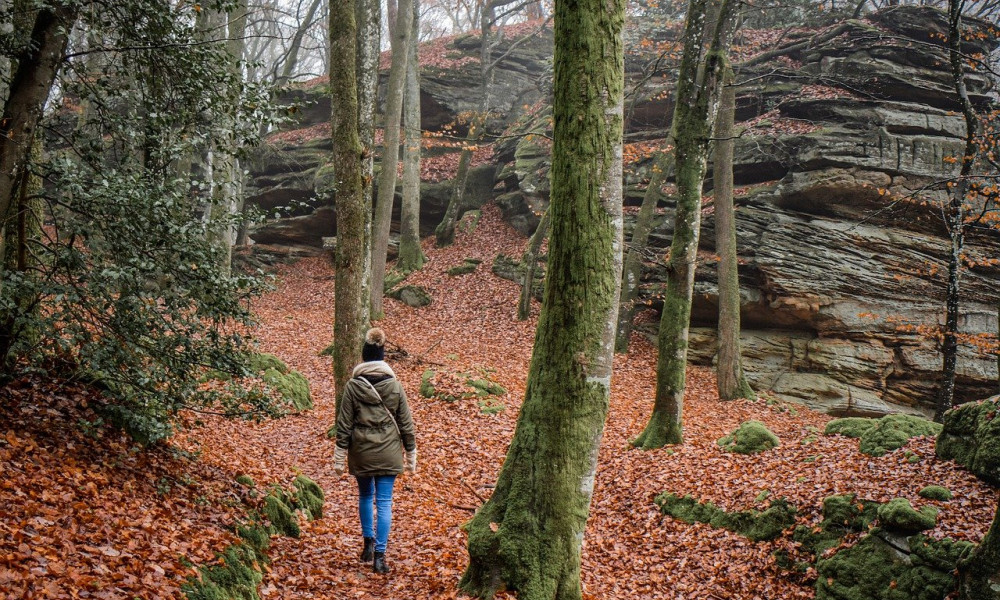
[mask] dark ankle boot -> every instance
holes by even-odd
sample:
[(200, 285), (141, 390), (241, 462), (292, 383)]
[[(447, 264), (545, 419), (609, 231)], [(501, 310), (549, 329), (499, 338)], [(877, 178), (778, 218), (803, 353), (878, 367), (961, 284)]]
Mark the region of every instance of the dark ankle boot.
[(384, 552), (374, 552), (373, 568), (374, 572), (382, 574), (386, 574), (390, 572), (390, 568), (386, 563), (384, 558), (385, 554)]
[(370, 562), (374, 559), (374, 554), (375, 538), (365, 537), (363, 540), (363, 550), (359, 559), (363, 562)]

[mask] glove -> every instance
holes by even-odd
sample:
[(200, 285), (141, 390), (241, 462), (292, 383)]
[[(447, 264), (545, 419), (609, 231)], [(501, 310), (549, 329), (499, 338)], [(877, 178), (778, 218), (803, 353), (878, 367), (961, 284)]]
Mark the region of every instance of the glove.
[(347, 450), (337, 446), (334, 453), (334, 470), (338, 476), (343, 475), (345, 471), (348, 452)]
[(414, 450), (408, 452), (404, 450), (404, 471), (416, 474), (417, 451), (415, 447)]

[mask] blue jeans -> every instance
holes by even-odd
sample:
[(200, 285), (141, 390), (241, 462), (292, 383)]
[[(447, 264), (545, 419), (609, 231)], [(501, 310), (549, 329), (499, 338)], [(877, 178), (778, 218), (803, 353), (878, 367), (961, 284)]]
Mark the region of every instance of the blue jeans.
[[(392, 515), (392, 496), (396, 475), (385, 475), (383, 476), (357, 476), (359, 491), (359, 514), (364, 538), (375, 538), (375, 552), (385, 553), (391, 525)], [(373, 512), (377, 507), (377, 528), (375, 525)]]

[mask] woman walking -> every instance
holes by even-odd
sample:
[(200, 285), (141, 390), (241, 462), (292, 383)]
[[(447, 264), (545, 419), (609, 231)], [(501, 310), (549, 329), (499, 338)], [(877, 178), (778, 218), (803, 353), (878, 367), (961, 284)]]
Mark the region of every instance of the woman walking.
[(363, 537), (362, 562), (372, 561), (374, 572), (387, 574), (390, 570), (384, 559), (391, 525), (393, 488), (396, 476), (404, 471), (416, 472), (416, 452), (414, 426), (404, 390), (391, 368), (384, 360), (385, 332), (379, 328), (372, 328), (367, 332), (362, 352), (362, 362), (356, 366), (344, 390), (336, 420), (336, 447), (334, 455), (334, 469), (339, 476), (346, 468), (356, 477), (359, 490), (359, 513)]

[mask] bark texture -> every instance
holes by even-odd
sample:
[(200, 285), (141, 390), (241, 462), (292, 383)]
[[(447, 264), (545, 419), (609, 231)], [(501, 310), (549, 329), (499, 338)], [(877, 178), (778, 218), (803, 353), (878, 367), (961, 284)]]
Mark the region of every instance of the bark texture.
[(384, 147), (378, 184), (373, 230), (372, 249), (371, 316), (376, 319), (381, 318), (388, 244), (391, 222), (392, 205), (394, 200), (399, 154), (400, 126), (408, 47), (412, 31), (412, 0), (401, 0), (398, 5), (398, 17), (391, 43), (391, 63), (386, 94), (386, 111), (384, 117)]
[[(668, 270), (667, 286), (659, 331), (656, 393), (652, 415), (645, 429), (633, 443), (638, 447), (650, 449), (683, 442), (682, 423), (691, 304), (697, 250), (700, 231), (702, 189), (707, 162), (709, 138), (717, 111), (722, 69), (733, 27), (734, 3), (730, 0), (720, 0), (715, 7), (709, 6), (709, 0), (690, 0), (686, 17), (676, 103), (672, 125), (675, 135), (676, 178), (678, 196)], [(702, 61), (702, 42), (707, 27), (712, 27), (711, 41)], [(718, 15), (715, 23), (706, 25), (706, 16), (710, 13)]]
[(461, 581), (460, 588), (477, 597), (490, 598), (501, 588), (516, 590), (521, 600), (581, 599), (580, 552), (593, 489), (598, 450), (608, 406), (621, 261), (622, 120), (624, 0), (585, 0), (556, 4), (554, 125), (549, 266), (526, 392), (516, 430), (493, 495), (468, 524), (470, 564)]
[(719, 111), (715, 130), (716, 134), (715, 153), (713, 165), (713, 190), (715, 205), (716, 251), (719, 257), (718, 273), (719, 300), (717, 386), (720, 399), (729, 400), (740, 398), (752, 399), (756, 397), (744, 374), (741, 356), (740, 331), (740, 291), (739, 286), (736, 227), (733, 193), (733, 169), (735, 94), (733, 74), (727, 63), (724, 69)]
[(420, 119), (419, 48), (419, 0), (412, 0), (413, 10), (411, 41), (408, 48), (407, 69), (404, 98), (404, 120), (403, 173), (400, 242), (397, 269), (408, 272), (420, 269), (425, 261), (420, 242), (420, 166), (422, 133)]
[(379, 0), (355, 0), (357, 50), (356, 75), (358, 110), (358, 127), (362, 152), (361, 175), (365, 213), (363, 229), (364, 241), (362, 287), (362, 323), (370, 322), (370, 306), (372, 255), (371, 242), (373, 225), (372, 220), (374, 168), (374, 140), (381, 38), (381, 9)]
[(362, 183), (362, 165), (364, 158), (364, 149), (360, 142), (358, 127), (358, 103), (356, 77), (357, 37), (354, 2), (333, 2), (330, 7), (329, 21), (331, 54), (330, 67), (333, 148), (332, 163), (335, 170), (337, 209), (336, 213), (337, 245), (334, 256), (335, 274), (334, 345), (333, 361), (335, 385), (338, 404), (354, 365), (360, 361), (361, 346), (366, 324), (363, 293), (364, 271), (364, 256), (366, 252), (365, 225), (367, 214)]

